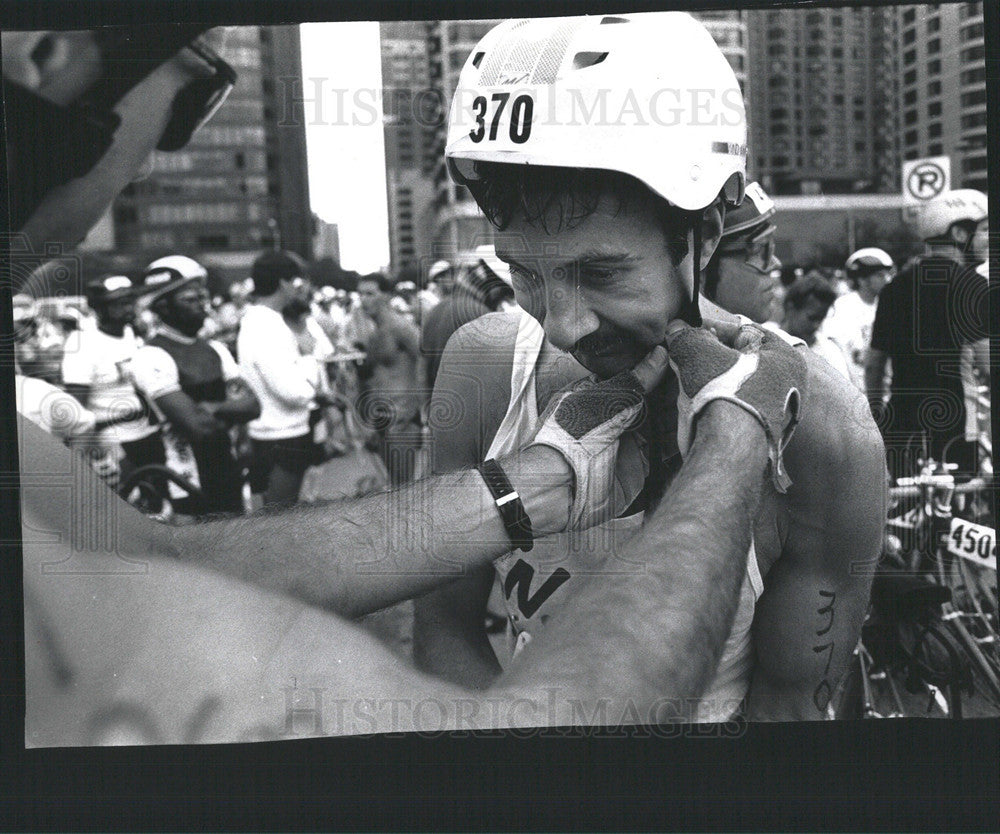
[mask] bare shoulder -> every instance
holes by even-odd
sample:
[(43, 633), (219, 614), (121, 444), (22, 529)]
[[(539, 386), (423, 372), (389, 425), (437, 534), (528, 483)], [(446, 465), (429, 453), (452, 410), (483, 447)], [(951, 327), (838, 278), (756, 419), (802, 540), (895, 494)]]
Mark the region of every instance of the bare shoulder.
[(884, 445), (864, 395), (819, 356), (804, 351), (809, 373), (802, 419), (785, 453), (786, 465), (794, 484), (788, 495), (791, 511), (806, 511), (811, 525), (825, 527), (828, 534), (846, 524), (882, 524), (884, 519), (885, 463)]
[(434, 471), (442, 472), (479, 462), (505, 415), (510, 397), (510, 380), (518, 328), (518, 317), (505, 313), (490, 313), (462, 326), (451, 336), (443, 353), (435, 384), (428, 417), (434, 443)]

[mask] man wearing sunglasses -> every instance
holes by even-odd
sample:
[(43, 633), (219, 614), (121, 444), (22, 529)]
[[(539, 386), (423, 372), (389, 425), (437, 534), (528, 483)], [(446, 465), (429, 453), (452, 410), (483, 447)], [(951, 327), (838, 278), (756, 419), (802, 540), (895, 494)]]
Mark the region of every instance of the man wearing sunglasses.
[(705, 296), (728, 312), (744, 316), (758, 323), (780, 320), (781, 315), (781, 288), (780, 275), (781, 263), (774, 254), (774, 239), (776, 228), (771, 219), (775, 213), (774, 203), (757, 182), (747, 184), (744, 203), (726, 215), (719, 245), (705, 269), (703, 292)]

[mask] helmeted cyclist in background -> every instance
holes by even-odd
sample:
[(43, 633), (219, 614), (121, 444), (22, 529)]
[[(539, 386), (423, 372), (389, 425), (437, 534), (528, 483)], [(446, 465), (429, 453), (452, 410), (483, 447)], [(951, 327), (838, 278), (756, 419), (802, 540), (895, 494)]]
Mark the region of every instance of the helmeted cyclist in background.
[(836, 299), (821, 329), (822, 333), (838, 342), (849, 355), (852, 378), (859, 389), (864, 390), (864, 369), (880, 292), (891, 279), (895, 271), (895, 265), (890, 255), (883, 250), (875, 247), (865, 247), (849, 256), (845, 264), (845, 272), (854, 289)]
[[(698, 326), (701, 273), (720, 241), (727, 213), (744, 198), (746, 131), (742, 95), (732, 70), (705, 27), (683, 12), (508, 21), (491, 30), (473, 50), (464, 66), (451, 110), (446, 159), (452, 178), (468, 187), (495, 229), (496, 255), (509, 264), (520, 313), (487, 315), (455, 332), (443, 356), (429, 412), (455, 415), (431, 425), (433, 468), (439, 472), (475, 465), (516, 449), (532, 437), (553, 393), (590, 373), (606, 378), (630, 366), (663, 339), (668, 322), (679, 316)], [(687, 716), (694, 721), (726, 720), (745, 707), (751, 719), (819, 718), (858, 637), (870, 581), (850, 566), (877, 557), (884, 520), (884, 467), (881, 441), (858, 391), (803, 349), (810, 376), (809, 416), (790, 445), (787, 474), (776, 469), (754, 527), (754, 543), (747, 553), (731, 554), (746, 563), (739, 606), (712, 682)], [(529, 554), (513, 553), (416, 602), (415, 651), (425, 669), (484, 688), (501, 667), (484, 632), (485, 605), (497, 575), (511, 622), (512, 651), (529, 653), (533, 636), (567, 615), (582, 575), (601, 575), (611, 597), (621, 576), (644, 568), (619, 559), (625, 541), (642, 534), (643, 515), (656, 505), (686, 452), (687, 432), (677, 378), (672, 376), (646, 396), (646, 419), (623, 439), (618, 451), (616, 499), (604, 508), (599, 525), (582, 536), (562, 535), (538, 542)], [(714, 315), (728, 315), (705, 300)]]
[[(956, 464), (959, 474), (971, 474), (977, 467), (975, 413), (966, 407), (969, 382), (961, 372), (963, 347), (972, 355), (972, 365), (984, 380), (989, 380), (987, 283), (976, 271), (972, 244), (978, 224), (988, 218), (987, 197), (972, 188), (948, 192), (916, 210), (910, 221), (926, 246), (926, 252), (902, 268), (881, 293), (873, 325), (871, 345), (866, 365), (866, 385), (869, 401), (885, 437), (892, 475), (909, 475), (916, 470), (918, 457)], [(886, 391), (886, 367), (891, 362), (892, 384)]]
[(104, 471), (113, 471), (112, 464), (117, 463), (120, 472), (118, 482), (124, 482), (137, 468), (162, 461), (163, 449), (157, 428), (150, 421), (132, 383), (131, 364), (141, 344), (132, 328), (135, 312), (136, 292), (131, 280), (125, 275), (107, 274), (92, 280), (84, 287), (86, 298), (97, 319), (97, 328), (73, 331), (65, 342), (62, 363), (62, 379), (65, 389), (90, 410), (99, 422), (110, 422), (134, 412), (135, 418), (100, 430), (90, 451)]
[(187, 256), (173, 255), (153, 261), (145, 270), (143, 293), (158, 320), (155, 334), (136, 354), (132, 364), (132, 379), (150, 407), (151, 418), (160, 432), (167, 465), (201, 488), (201, 500), (180, 496), (176, 506), (184, 514), (198, 516), (217, 513), (240, 514), (243, 510), (243, 476), (234, 454), (229, 428), (246, 423), (260, 415), (260, 403), (241, 377), (240, 370), (227, 348), (219, 342), (199, 337), (207, 314), (206, 269)]
[(705, 267), (703, 295), (730, 313), (744, 316), (760, 324), (781, 319), (783, 290), (780, 279), (781, 262), (775, 255), (775, 235), (777, 228), (772, 219), (775, 213), (774, 202), (757, 182), (747, 184), (744, 202), (738, 207), (727, 212), (719, 246)]

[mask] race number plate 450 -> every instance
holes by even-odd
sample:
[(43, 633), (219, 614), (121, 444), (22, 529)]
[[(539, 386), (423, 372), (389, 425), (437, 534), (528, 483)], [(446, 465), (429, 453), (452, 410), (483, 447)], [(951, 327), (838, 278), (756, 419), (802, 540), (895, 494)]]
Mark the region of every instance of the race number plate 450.
[(995, 571), (997, 566), (995, 532), (992, 528), (976, 524), (957, 518), (952, 518), (947, 548), (950, 553), (984, 567)]

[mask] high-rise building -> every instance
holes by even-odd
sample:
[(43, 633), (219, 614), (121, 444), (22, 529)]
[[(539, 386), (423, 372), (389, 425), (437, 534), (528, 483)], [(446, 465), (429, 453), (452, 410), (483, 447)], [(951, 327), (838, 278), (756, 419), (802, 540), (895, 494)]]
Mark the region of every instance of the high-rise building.
[(462, 68), (479, 40), (500, 21), (496, 19), (459, 21), (437, 21), (426, 24), (427, 49), (431, 85), (437, 94), (440, 109), (425, 127), (425, 151), (424, 170), (431, 174), (434, 188), (433, 204), (436, 220), (434, 243), (436, 255), (462, 252), (492, 241), (492, 229), (465, 187), (453, 183), (446, 170), (444, 152), (447, 136), (448, 113)]
[(753, 79), (749, 95), (749, 148), (755, 173), (766, 189), (776, 194), (806, 194), (890, 191), (898, 188), (899, 162), (895, 72), (895, 9), (847, 7), (827, 9), (796, 8), (747, 11), (749, 78)]
[(380, 31), (383, 98), (383, 115), (391, 268), (394, 273), (419, 267), (421, 260), (428, 258), (435, 230), (432, 178), (425, 168), (423, 110), (436, 110), (434, 94), (430, 86), (426, 31), (424, 22), (381, 22)]
[(128, 186), (113, 206), (116, 248), (125, 253), (172, 251), (192, 255), (205, 253), (247, 251), (279, 246), (311, 257), (312, 217), (309, 206), (304, 119), (300, 104), (293, 108), (293, 98), (301, 98), (301, 67), (298, 26), (277, 27), (241, 27), (228, 29), (220, 55), (234, 67), (239, 77), (231, 95), (209, 123), (198, 131), (182, 151), (154, 154), (151, 176)]
[(896, 9), (900, 34), (902, 145), (904, 159), (943, 155), (950, 156), (952, 186), (987, 190), (987, 141), (986, 78), (983, 3), (971, 2), (900, 7)]

